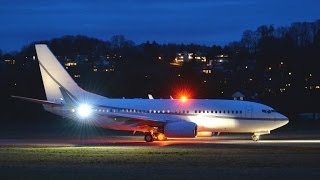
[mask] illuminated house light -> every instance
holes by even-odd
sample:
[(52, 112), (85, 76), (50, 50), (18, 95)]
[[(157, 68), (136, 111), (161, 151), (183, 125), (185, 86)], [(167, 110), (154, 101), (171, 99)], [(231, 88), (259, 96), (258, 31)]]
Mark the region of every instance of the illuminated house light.
[[(176, 56), (174, 60), (175, 63), (181, 63), (190, 61), (195, 59), (195, 60), (203, 62), (207, 62), (207, 58), (204, 56), (197, 55), (196, 53), (190, 53), (185, 51), (181, 53), (176, 53)], [(162, 57), (158, 57), (159, 60), (163, 58)]]
[(8, 59), (4, 60), (5, 63), (11, 65), (13, 65), (17, 62), (15, 60), (11, 59)]
[(68, 62), (64, 64), (66, 65), (64, 66), (68, 67), (77, 66), (77, 63), (75, 62)]
[(207, 62), (207, 58), (204, 56), (195, 56), (195, 58), (193, 59), (195, 59), (202, 62)]
[(248, 66), (245, 66), (245, 69), (248, 69)]
[(78, 74), (74, 75), (75, 78), (79, 78), (82, 77)]
[(223, 54), (215, 56), (218, 57), (224, 58), (225, 56), (225, 58), (229, 56), (228, 55)]
[(207, 61), (206, 57), (201, 57), (201, 61), (203, 62), (207, 62)]
[(268, 70), (272, 70), (271, 66), (270, 68), (269, 66)]
[(292, 75), (291, 71), (290, 73), (289, 71), (288, 75)]
[(283, 62), (280, 62), (281, 65), (283, 65)]
[(211, 74), (212, 73), (210, 69), (205, 69), (201, 71), (206, 74)]
[(269, 80), (270, 81), (273, 79), (270, 77)]
[(280, 88), (280, 92), (282, 93), (283, 92), (287, 90), (284, 88)]
[(106, 68), (108, 69), (104, 69), (103, 71), (108, 72), (113, 72), (115, 70), (112, 68)]
[(94, 68), (93, 71), (96, 72), (97, 72), (97, 68)]
[(317, 89), (320, 89), (320, 86), (319, 85), (314, 87)]

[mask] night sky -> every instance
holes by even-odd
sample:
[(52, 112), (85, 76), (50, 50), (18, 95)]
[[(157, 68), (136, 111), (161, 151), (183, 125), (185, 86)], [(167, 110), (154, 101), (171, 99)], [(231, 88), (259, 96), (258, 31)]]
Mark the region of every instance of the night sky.
[(160, 43), (196, 43), (210, 45), (225, 45), (232, 41), (239, 40), (243, 31), (248, 29), (255, 30), (258, 26), (262, 25), (289, 26), (292, 22), (307, 21), (312, 21), (320, 19), (319, 6), (320, 8), (320, 1), (316, 0), (212, 0), (161, 0), (157, 1), (147, 0), (118, 0), (114, 1), (100, 0), (58, 0), (54, 1), (48, 0), (1, 0), (0, 11), (0, 20), (1, 24), (0, 33), (0, 48), (6, 52), (10, 51), (19, 50), (22, 46), (34, 41), (41, 40), (45, 40), (66, 35), (86, 35), (104, 40), (108, 40), (111, 36), (121, 34), (138, 44), (147, 41), (156, 41)]

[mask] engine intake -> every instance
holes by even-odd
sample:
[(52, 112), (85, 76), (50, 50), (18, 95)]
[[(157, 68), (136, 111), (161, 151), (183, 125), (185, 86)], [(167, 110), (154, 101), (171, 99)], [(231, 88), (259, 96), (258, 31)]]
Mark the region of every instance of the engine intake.
[(197, 126), (195, 123), (191, 122), (188, 122), (185, 121), (181, 122), (173, 122), (167, 123), (164, 127), (164, 133), (166, 137), (173, 137), (188, 138), (195, 137), (197, 133)]

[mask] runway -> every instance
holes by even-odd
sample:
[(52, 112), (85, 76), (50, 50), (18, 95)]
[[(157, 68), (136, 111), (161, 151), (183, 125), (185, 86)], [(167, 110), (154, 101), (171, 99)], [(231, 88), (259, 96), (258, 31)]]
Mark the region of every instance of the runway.
[(192, 139), (171, 139), (167, 141), (147, 143), (143, 140), (143, 136), (111, 136), (88, 138), (58, 138), (0, 139), (0, 179), (24, 178), (37, 179), (49, 178), (63, 179), (71, 177), (77, 179), (107, 178), (116, 179), (141, 179), (147, 177), (151, 179), (238, 179), (239, 177), (249, 179), (289, 179), (320, 179), (320, 140), (315, 138), (301, 139), (303, 138), (291, 139), (285, 138), (277, 139), (273, 137), (268, 140), (266, 138), (258, 142), (253, 142), (247, 135), (242, 136), (227, 136)]
[(301, 146), (316, 147), (320, 147), (320, 139), (283, 139), (261, 140), (257, 142), (248, 139), (244, 139), (242, 135), (240, 138), (237, 136), (232, 139), (232, 136), (225, 136), (217, 138), (212, 137), (200, 138), (170, 138), (166, 141), (156, 141), (149, 143), (145, 142), (142, 136), (110, 136), (106, 137), (101, 137), (81, 139), (72, 138), (60, 139), (0, 139), (0, 146), (27, 146), (25, 145), (32, 146), (147, 146), (163, 146), (161, 147), (169, 146), (173, 147), (177, 146), (192, 147), (196, 146), (201, 147), (213, 147), (217, 145), (250, 146), (287, 146), (294, 147)]

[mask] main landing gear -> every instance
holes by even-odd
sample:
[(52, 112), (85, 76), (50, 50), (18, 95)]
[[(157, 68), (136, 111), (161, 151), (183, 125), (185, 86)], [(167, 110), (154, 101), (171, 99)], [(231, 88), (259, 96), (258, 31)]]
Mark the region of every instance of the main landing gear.
[(163, 133), (155, 133), (147, 132), (146, 134), (145, 132), (145, 136), (144, 138), (146, 142), (160, 141), (164, 141), (168, 139), (167, 138)]
[(145, 137), (144, 138), (146, 142), (153, 142), (154, 139), (152, 134), (150, 133), (145, 133)]
[(261, 135), (270, 134), (270, 131), (263, 131), (259, 132), (255, 132), (252, 136), (252, 140), (256, 142), (260, 140), (260, 137)]
[(252, 140), (256, 142), (259, 141), (260, 137), (260, 135), (252, 135)]

